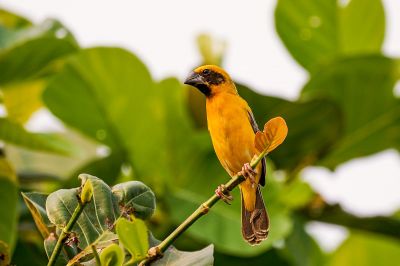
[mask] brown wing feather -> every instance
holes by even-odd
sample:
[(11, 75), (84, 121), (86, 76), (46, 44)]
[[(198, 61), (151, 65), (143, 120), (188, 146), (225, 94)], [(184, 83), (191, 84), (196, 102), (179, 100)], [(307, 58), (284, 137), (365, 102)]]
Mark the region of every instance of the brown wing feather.
[[(261, 169), (261, 174), (259, 183), (261, 186), (265, 186), (266, 172), (266, 161), (264, 157), (261, 161), (262, 166)], [(249, 121), (253, 129), (254, 133), (260, 131), (256, 121), (253, 114), (249, 109), (248, 111)]]

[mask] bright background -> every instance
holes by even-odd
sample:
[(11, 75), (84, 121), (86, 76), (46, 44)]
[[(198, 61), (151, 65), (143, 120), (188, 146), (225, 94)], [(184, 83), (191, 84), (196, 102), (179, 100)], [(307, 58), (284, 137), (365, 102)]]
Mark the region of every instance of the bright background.
[[(296, 99), (302, 86), (307, 81), (307, 72), (295, 62), (281, 42), (275, 30), (273, 13), (276, 1), (268, 0), (237, 1), (223, 0), (183, 1), (179, 0), (159, 1), (96, 1), (12, 0), (0, 0), (0, 6), (30, 18), (34, 22), (41, 22), (46, 18), (53, 17), (62, 21), (73, 33), (83, 47), (96, 46), (117, 46), (126, 48), (139, 55), (157, 79), (172, 75), (184, 78), (188, 71), (201, 61), (195, 43), (196, 36), (200, 33), (207, 33), (228, 43), (224, 64), (225, 68), (238, 80), (259, 91), (289, 99)], [(311, 167), (304, 170), (305, 179), (331, 203), (340, 203), (344, 209), (361, 216), (386, 215), (400, 208), (400, 155), (394, 150), (387, 150), (375, 155), (350, 161), (338, 167), (334, 173), (322, 168)], [(400, 0), (384, 0), (387, 28), (384, 46), (384, 54), (392, 56), (400, 56)], [(312, 223), (308, 229), (321, 243), (327, 250), (334, 248), (347, 232), (339, 227)], [(36, 131), (52, 128), (57, 131), (60, 127), (48, 113), (38, 112), (27, 126)], [(400, 96), (400, 83), (394, 92)]]

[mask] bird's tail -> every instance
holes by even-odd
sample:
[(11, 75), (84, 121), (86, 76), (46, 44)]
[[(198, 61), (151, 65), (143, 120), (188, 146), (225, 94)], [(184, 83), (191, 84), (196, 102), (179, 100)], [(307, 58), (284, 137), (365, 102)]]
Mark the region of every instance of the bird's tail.
[(255, 207), (253, 211), (247, 211), (245, 207), (244, 202), (243, 195), (241, 195), (242, 201), (242, 233), (243, 237), (248, 243), (252, 245), (256, 245), (267, 238), (269, 231), (269, 219), (266, 210), (261, 192), (259, 185), (256, 194), (256, 198)]

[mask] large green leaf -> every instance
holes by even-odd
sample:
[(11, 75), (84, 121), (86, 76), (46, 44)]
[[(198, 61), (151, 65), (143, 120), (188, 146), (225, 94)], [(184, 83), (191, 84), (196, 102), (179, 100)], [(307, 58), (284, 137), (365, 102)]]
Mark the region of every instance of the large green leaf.
[[(119, 211), (115, 197), (112, 193), (110, 188), (101, 180), (95, 177), (87, 175), (81, 175), (82, 183), (87, 179), (91, 181), (93, 188), (93, 198), (91, 202), (87, 204), (72, 230), (75, 232), (79, 240), (79, 247), (83, 249), (88, 245), (93, 242), (105, 231), (107, 231), (114, 222), (119, 216)], [(72, 214), (79, 203), (77, 198), (78, 192), (78, 188), (72, 189), (62, 189), (52, 193), (47, 197), (46, 204), (46, 209), (49, 220), (59, 228), (65, 226), (70, 219)]]
[(400, 146), (400, 101), (394, 97), (393, 91), (394, 85), (399, 76), (396, 61), (380, 56), (368, 56), (364, 57), (354, 58), (339, 61), (317, 72), (306, 85), (302, 92), (302, 98), (307, 100), (314, 99), (324, 99), (328, 98), (336, 103), (341, 109), (343, 114), (344, 136), (332, 147), (330, 152), (322, 163), (331, 168), (354, 157), (365, 156), (389, 148)]
[(324, 64), (334, 59), (343, 55), (347, 55), (371, 53), (379, 52), (383, 42), (385, 29), (385, 19), (384, 12), (381, 0), (352, 0), (345, 6), (340, 6), (340, 1), (334, 0), (279, 0), (275, 12), (275, 19), (277, 32), (285, 45), (294, 58), (303, 66), (311, 71), (315, 71), (320, 64)]
[(42, 71), (49, 72), (44, 69), (50, 63), (59, 58), (77, 50), (77, 45), (74, 39), (67, 29), (59, 22), (54, 20), (48, 20), (39, 25), (22, 29), (15, 32), (8, 42), (4, 49), (0, 50), (0, 84), (4, 90), (6, 83), (17, 82), (22, 80), (31, 79), (40, 76)]
[(130, 262), (135, 263), (133, 262), (138, 262), (146, 258), (149, 247), (148, 230), (143, 220), (137, 219), (132, 220), (134, 221), (129, 221), (124, 218), (118, 218), (116, 225), (116, 231), (118, 235), (119, 240), (122, 244), (126, 250), (128, 250), (131, 255)]
[(0, 265), (9, 265), (13, 250), (16, 239), (17, 228), (18, 202), (18, 188), (16, 176), (12, 168), (8, 162), (4, 157), (0, 155), (0, 210), (1, 208), (0, 217)]
[(7, 43), (13, 35), (15, 31), (22, 28), (31, 26), (31, 22), (27, 20), (27, 19), (3, 9), (0, 9), (0, 48), (2, 48), (7, 45)]
[(27, 131), (20, 125), (6, 118), (0, 118), (0, 140), (26, 148), (34, 150), (42, 151), (51, 152), (57, 153), (65, 155), (70, 155), (76, 153), (76, 147), (72, 146), (72, 144), (68, 142), (64, 139), (56, 135), (52, 134), (47, 134), (31, 133)]
[(162, 188), (159, 184), (178, 169), (175, 162), (184, 156), (188, 157), (191, 146), (189, 142), (192, 137), (190, 133), (190, 124), (187, 118), (183, 103), (185, 94), (181, 85), (174, 79), (170, 79), (157, 83), (153, 81), (147, 69), (139, 59), (127, 51), (116, 48), (93, 48), (85, 50), (70, 58), (61, 72), (49, 85), (44, 94), (44, 102), (54, 114), (65, 122), (89, 136), (109, 145), (113, 151), (120, 152), (127, 154), (135, 175), (144, 180), (156, 190)]
[(400, 242), (387, 237), (379, 236), (379, 235), (354, 232), (353, 231), (349, 238), (334, 252), (328, 265), (331, 266), (339, 266), (361, 265), (365, 266), (382, 265), (396, 265), (399, 260), (400, 262)]

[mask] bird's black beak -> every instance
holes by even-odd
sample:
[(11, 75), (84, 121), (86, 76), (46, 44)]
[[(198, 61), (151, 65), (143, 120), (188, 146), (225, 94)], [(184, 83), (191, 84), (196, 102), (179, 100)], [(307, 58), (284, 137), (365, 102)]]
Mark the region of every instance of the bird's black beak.
[(205, 84), (205, 82), (202, 76), (195, 72), (191, 72), (190, 74), (184, 82), (184, 84), (190, 85), (196, 87), (199, 85)]
[(201, 92), (207, 96), (210, 95), (211, 90), (210, 89), (207, 83), (203, 77), (197, 73), (196, 72), (192, 72), (187, 78), (184, 82), (184, 84), (190, 85), (195, 87), (201, 91)]

